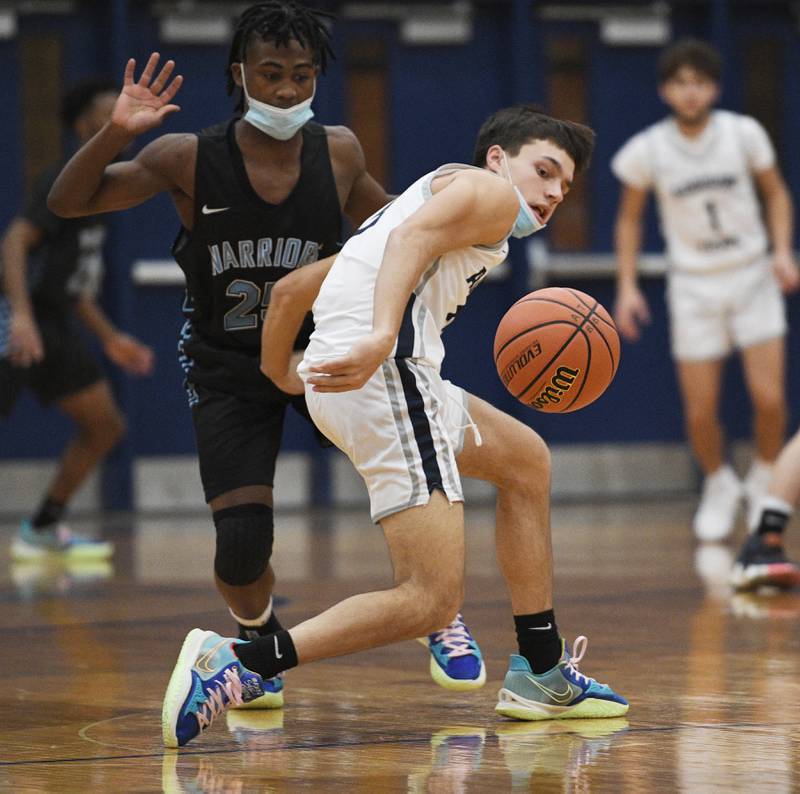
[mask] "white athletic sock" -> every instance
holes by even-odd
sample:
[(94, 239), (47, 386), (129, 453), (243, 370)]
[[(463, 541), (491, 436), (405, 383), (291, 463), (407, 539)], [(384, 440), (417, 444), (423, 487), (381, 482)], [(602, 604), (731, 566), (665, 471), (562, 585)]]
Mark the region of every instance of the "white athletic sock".
[(264, 612), (258, 617), (254, 619), (244, 619), (236, 615), (229, 606), (229, 611), (231, 615), (238, 624), (247, 628), (256, 628), (265, 625), (269, 619), (272, 613), (273, 605), (272, 597), (270, 597), (268, 604)]

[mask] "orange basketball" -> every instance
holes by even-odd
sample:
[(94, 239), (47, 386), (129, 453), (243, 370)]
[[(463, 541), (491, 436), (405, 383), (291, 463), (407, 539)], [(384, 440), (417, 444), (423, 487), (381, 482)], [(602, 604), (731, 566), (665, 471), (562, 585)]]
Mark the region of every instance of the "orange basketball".
[(571, 288), (550, 287), (529, 293), (511, 306), (499, 323), (494, 340), (494, 357), (497, 371), (503, 383), (511, 394), (526, 405), (544, 412), (563, 413), (578, 410), (596, 400), (610, 384), (617, 370), (620, 354), (619, 337), (613, 321), (605, 308), (589, 295)]

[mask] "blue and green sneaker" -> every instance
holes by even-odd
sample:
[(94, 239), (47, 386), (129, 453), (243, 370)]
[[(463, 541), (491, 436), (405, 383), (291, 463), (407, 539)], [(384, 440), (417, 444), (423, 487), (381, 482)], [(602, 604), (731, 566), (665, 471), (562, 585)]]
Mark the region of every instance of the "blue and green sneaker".
[(162, 712), (162, 733), (165, 746), (175, 748), (184, 745), (208, 728), (216, 717), (232, 706), (238, 706), (265, 695), (266, 683), (261, 676), (244, 667), (232, 648), (243, 641), (235, 638), (223, 637), (214, 632), (194, 628), (186, 637), (166, 690)]
[(520, 720), (538, 720), (580, 718), (599, 718), (620, 717), (627, 713), (629, 707), (628, 702), (609, 687), (579, 672), (578, 665), (584, 655), (588, 641), (585, 636), (578, 636), (574, 645), (576, 653), (572, 657), (562, 639), (563, 651), (558, 664), (550, 670), (541, 674), (534, 674), (527, 659), (518, 655), (511, 655), (509, 669), (505, 676), (504, 685), (500, 691), (496, 711), (505, 716)]
[(113, 553), (113, 544), (108, 541), (94, 540), (75, 535), (64, 524), (59, 524), (52, 528), (38, 530), (34, 528), (29, 520), (23, 520), (10, 549), (12, 559), (16, 561), (30, 561), (57, 557), (67, 560), (89, 560), (108, 559)]
[(428, 647), (430, 652), (430, 672), (434, 681), (442, 687), (452, 691), (468, 691), (478, 689), (484, 685), (486, 678), (486, 672), (480, 649), (470, 633), (459, 613), (451, 624), (440, 630), (418, 640)]

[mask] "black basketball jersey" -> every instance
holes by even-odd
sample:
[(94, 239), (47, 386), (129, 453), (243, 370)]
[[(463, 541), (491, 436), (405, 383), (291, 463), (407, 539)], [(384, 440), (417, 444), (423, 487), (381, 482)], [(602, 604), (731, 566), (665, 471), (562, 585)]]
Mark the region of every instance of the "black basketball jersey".
[[(337, 252), (341, 245), (341, 211), (324, 127), (312, 121), (303, 126), (300, 176), (289, 196), (280, 204), (268, 204), (255, 191), (248, 178), (242, 155), (235, 138), (234, 119), (199, 132), (195, 178), (193, 230), (181, 229), (171, 251), (186, 277), (187, 293), (184, 311), (189, 321), (184, 329), (182, 346), (196, 372), (187, 373), (192, 380), (209, 382), (203, 368), (217, 370), (215, 380), (225, 379), (223, 369), (237, 377), (248, 371), (258, 381), (266, 380), (257, 372), (262, 322), (273, 284), (295, 269)], [(311, 328), (305, 328), (300, 337), (306, 339)]]

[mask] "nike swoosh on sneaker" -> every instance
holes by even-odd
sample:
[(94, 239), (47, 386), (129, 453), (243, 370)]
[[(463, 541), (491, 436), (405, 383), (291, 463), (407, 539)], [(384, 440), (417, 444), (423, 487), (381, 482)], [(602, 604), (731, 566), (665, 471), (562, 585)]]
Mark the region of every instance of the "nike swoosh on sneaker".
[(559, 693), (544, 686), (533, 677), (527, 673), (525, 677), (541, 691), (559, 705), (564, 705), (573, 699), (573, 692), (571, 686), (566, 681), (566, 688), (563, 692)]
[(207, 215), (215, 214), (217, 213), (226, 211), (230, 209), (230, 207), (210, 208), (205, 204), (204, 204), (201, 209), (202, 214)]
[(195, 664), (196, 669), (202, 672), (209, 673), (215, 673), (215, 668), (210, 667), (210, 660), (218, 651), (221, 648), (231, 641), (227, 639), (223, 639), (200, 657)]

